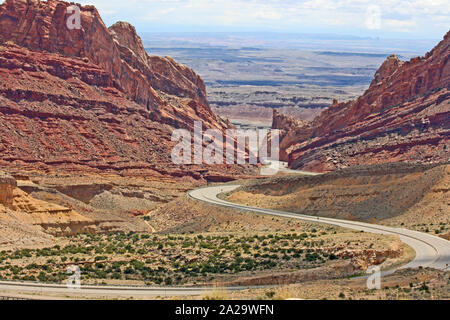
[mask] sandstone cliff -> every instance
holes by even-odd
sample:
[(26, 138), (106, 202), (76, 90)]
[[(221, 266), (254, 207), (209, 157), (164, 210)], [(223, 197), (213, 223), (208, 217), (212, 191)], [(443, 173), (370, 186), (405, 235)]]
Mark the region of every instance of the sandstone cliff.
[(1, 172), (0, 173), (0, 204), (6, 207), (12, 207), (13, 203), (13, 192), (17, 185), (16, 180), (12, 177)]
[(294, 118), (286, 115), (280, 114), (278, 110), (277, 109), (273, 109), (273, 113), (272, 128), (274, 129), (278, 129), (283, 131), (287, 131), (294, 130), (298, 128), (301, 128), (308, 125), (308, 122), (297, 119)]
[[(91, 6), (81, 7), (81, 30), (69, 30), (66, 26), (68, 3), (60, 1), (16, 0), (7, 0), (0, 7), (0, 166), (7, 168), (15, 167), (24, 170), (70, 170), (99, 172), (112, 171), (127, 175), (173, 176), (177, 177), (190, 176), (200, 180), (212, 168), (191, 167), (185, 168), (172, 165), (170, 158), (172, 148), (171, 135), (175, 128), (191, 129), (195, 120), (202, 121), (205, 129), (212, 128), (225, 129), (230, 125), (212, 112), (206, 99), (205, 86), (202, 79), (187, 67), (179, 64), (172, 59), (149, 56), (134, 28), (128, 23), (120, 22), (107, 29), (95, 8)], [(213, 167), (213, 175), (227, 170), (227, 175), (233, 175), (229, 167)]]
[(0, 172), (0, 246), (7, 244), (21, 245), (41, 243), (45, 243), (52, 239), (48, 234), (56, 236), (67, 235), (72, 235), (81, 232), (97, 232), (97, 226), (99, 222), (83, 216), (72, 209), (37, 199), (19, 189), (16, 180), (12, 177)]
[[(180, 127), (192, 127), (189, 116), (204, 121), (206, 126), (215, 127), (221, 127), (215, 116), (211, 111), (207, 102), (205, 87), (202, 79), (190, 69), (180, 65), (169, 58), (150, 58), (145, 51), (141, 40), (132, 26), (126, 23), (117, 23), (108, 30), (104, 24), (97, 10), (92, 6), (81, 7), (81, 30), (71, 30), (65, 26), (69, 15), (66, 10), (72, 4), (55, 0), (46, 1), (32, 0), (7, 0), (0, 8), (0, 42), (11, 41), (20, 46), (26, 47), (31, 50), (51, 52), (74, 58), (80, 58), (96, 65), (111, 76), (111, 85), (126, 94), (128, 98), (141, 105), (156, 119), (167, 122)], [(184, 99), (174, 102), (167, 98), (165, 94)], [(177, 114), (177, 107), (184, 110), (186, 117)]]
[(297, 130), (302, 130), (309, 125), (309, 122), (303, 121), (286, 115), (280, 114), (278, 110), (274, 109), (273, 112), (272, 125), (272, 129), (278, 129), (280, 132), (280, 160), (287, 162), (289, 161), (290, 146), (297, 141), (291, 139), (293, 132), (297, 132)]
[(291, 130), (286, 134), (282, 143), (283, 149), (289, 156), (290, 167), (320, 172), (326, 172), (353, 165), (406, 161), (428, 163), (448, 161), (450, 157), (450, 63), (450, 31), (437, 46), (423, 57), (414, 58), (406, 62), (401, 61), (395, 56), (390, 56), (378, 70), (368, 90), (358, 100), (345, 103), (336, 102), (308, 126)]

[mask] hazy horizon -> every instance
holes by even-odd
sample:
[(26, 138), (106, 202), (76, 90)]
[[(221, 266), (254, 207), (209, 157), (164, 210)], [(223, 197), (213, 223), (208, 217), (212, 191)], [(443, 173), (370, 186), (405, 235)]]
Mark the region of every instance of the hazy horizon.
[(375, 3), (368, 0), (248, 0), (128, 0), (79, 0), (82, 5), (95, 5), (108, 27), (118, 21), (127, 21), (134, 25), (139, 32), (165, 33), (196, 32), (269, 32), (281, 34), (305, 34), (349, 36), (367, 38), (440, 40), (450, 28), (450, 8), (447, 0), (415, 0), (411, 1), (397, 0), (392, 1), (382, 0)]
[(81, 5), (92, 4), (97, 7), (107, 25), (110, 25), (117, 21), (127, 21), (135, 25), (139, 32), (153, 32), (157, 33), (170, 32), (262, 32), (297, 34), (327, 34), (388, 39), (416, 39), (439, 40), (450, 28), (450, 9), (446, 0), (434, 0), (410, 1), (396, 0), (392, 1), (382, 0), (376, 3), (366, 0), (317, 0), (313, 1), (305, 0), (248, 0), (133, 0), (124, 2), (120, 0), (80, 0)]

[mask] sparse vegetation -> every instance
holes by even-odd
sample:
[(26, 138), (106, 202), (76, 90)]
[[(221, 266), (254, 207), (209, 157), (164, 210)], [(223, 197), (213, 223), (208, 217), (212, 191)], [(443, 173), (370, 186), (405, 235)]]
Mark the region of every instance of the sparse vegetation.
[(79, 264), (84, 281), (97, 280), (129, 280), (142, 281), (152, 284), (177, 285), (195, 282), (206, 282), (217, 276), (268, 270), (288, 270), (310, 268), (322, 265), (328, 261), (338, 259), (336, 255), (327, 253), (319, 248), (321, 242), (312, 237), (318, 231), (314, 229), (309, 233), (262, 234), (242, 236), (228, 235), (186, 235), (150, 236), (146, 234), (79, 235), (72, 238), (68, 245), (31, 250), (27, 249), (12, 251), (1, 251), (0, 256), (0, 276), (5, 279), (27, 280), (34, 276), (41, 282), (61, 282), (67, 278), (66, 271), (68, 264)]

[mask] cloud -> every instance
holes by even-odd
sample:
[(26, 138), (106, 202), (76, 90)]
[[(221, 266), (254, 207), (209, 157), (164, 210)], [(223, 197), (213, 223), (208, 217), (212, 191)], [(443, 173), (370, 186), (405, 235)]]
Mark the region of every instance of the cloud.
[(366, 27), (371, 30), (377, 30), (381, 29), (382, 20), (381, 16), (382, 12), (380, 7), (376, 5), (372, 5), (367, 8), (366, 16)]
[(269, 10), (260, 10), (251, 15), (255, 18), (265, 20), (279, 20), (283, 18), (285, 16), (281, 13)]
[(387, 34), (392, 31), (399, 32), (405, 32), (419, 36), (440, 37), (450, 29), (450, 7), (447, 0), (380, 0), (375, 3), (371, 0), (127, 0), (78, 0), (83, 4), (95, 4), (108, 21), (113, 19), (128, 20), (135, 24), (143, 25), (150, 20), (153, 26), (159, 26), (163, 29), (175, 27), (181, 31), (186, 30), (194, 26), (203, 27), (207, 30), (213, 30), (218, 27), (231, 27), (240, 29), (295, 31), (346, 32), (354, 32), (371, 34), (375, 32)]
[(416, 22), (412, 20), (403, 20), (387, 19), (389, 20), (385, 20), (386, 25), (391, 29), (393, 30), (405, 32), (409, 32), (413, 29), (412, 28), (416, 26)]
[(150, 20), (157, 20), (162, 17), (165, 16), (169, 15), (171, 13), (176, 11), (176, 9), (174, 8), (163, 8), (165, 9), (161, 9), (154, 11), (149, 12), (148, 16), (147, 14), (147, 19)]

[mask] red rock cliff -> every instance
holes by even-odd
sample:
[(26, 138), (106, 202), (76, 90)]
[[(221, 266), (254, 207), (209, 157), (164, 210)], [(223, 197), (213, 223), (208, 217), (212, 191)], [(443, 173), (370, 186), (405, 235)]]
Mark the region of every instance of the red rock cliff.
[(17, 185), (16, 180), (12, 177), (1, 172), (0, 173), (0, 204), (10, 208), (13, 204), (13, 192)]
[(403, 161), (434, 162), (448, 161), (450, 157), (450, 145), (449, 141), (450, 129), (450, 31), (437, 46), (423, 57), (414, 58), (406, 62), (401, 61), (395, 56), (390, 56), (378, 70), (368, 90), (358, 100), (345, 103), (336, 102), (315, 119), (309, 128), (290, 130), (282, 144), (288, 154), (291, 167), (317, 171), (329, 171), (353, 165)]
[[(170, 175), (180, 177), (188, 175), (198, 178), (212, 173), (206, 168), (192, 166), (186, 168), (173, 165), (170, 158), (172, 148), (171, 135), (175, 128), (192, 128), (195, 120), (203, 121), (204, 128), (225, 128), (229, 125), (216, 116), (208, 106), (203, 80), (191, 70), (169, 58), (152, 57), (147, 55), (140, 39), (132, 26), (126, 23), (117, 23), (109, 29), (103, 23), (96, 9), (91, 6), (81, 7), (81, 30), (69, 30), (66, 25), (68, 3), (59, 1), (7, 0), (0, 7), (0, 166), (34, 170), (69, 170), (102, 172), (111, 171), (132, 174), (159, 176)], [(234, 169), (223, 166), (229, 177), (234, 174)], [(220, 171), (217, 166), (212, 172), (217, 175)]]
[[(192, 127), (191, 118), (204, 121), (206, 127), (213, 127), (222, 128), (224, 123), (213, 114), (208, 105), (204, 83), (201, 78), (190, 69), (177, 63), (169, 58), (149, 57), (145, 51), (141, 40), (132, 26), (126, 23), (117, 23), (109, 29), (105, 26), (96, 8), (92, 6), (81, 6), (81, 30), (71, 30), (65, 25), (70, 15), (66, 10), (71, 4), (55, 0), (50, 0), (45, 2), (37, 0), (6, 0), (0, 7), (0, 42), (11, 41), (18, 45), (33, 50), (60, 54), (69, 57), (81, 58), (98, 66), (111, 75), (114, 87), (122, 91), (131, 99), (147, 109), (155, 120), (186, 128)], [(167, 95), (172, 95), (178, 98), (177, 103), (172, 103)]]

